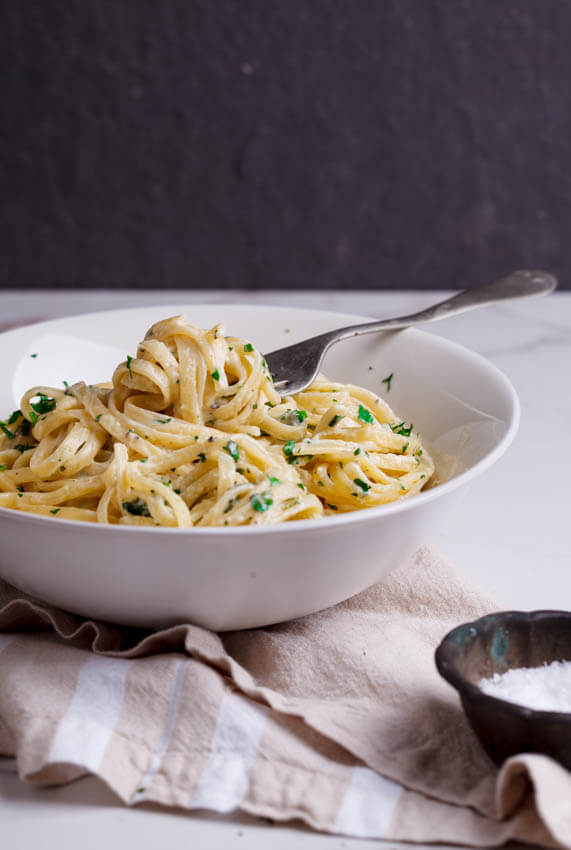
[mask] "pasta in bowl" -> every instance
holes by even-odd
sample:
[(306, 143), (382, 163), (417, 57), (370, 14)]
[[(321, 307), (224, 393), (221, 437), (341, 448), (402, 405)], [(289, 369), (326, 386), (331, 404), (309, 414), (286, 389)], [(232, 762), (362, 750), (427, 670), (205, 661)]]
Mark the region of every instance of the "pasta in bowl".
[[(183, 304), (71, 317), (0, 334), (0, 352), (5, 368), (0, 378), (0, 410), (6, 411), (0, 443), (0, 576), (25, 591), (61, 607), (89, 617), (152, 628), (190, 621), (216, 630), (253, 627), (304, 615), (339, 602), (378, 581), (438, 530), (458, 492), (492, 465), (510, 445), (518, 425), (518, 401), (508, 380), (482, 356), (417, 329), (355, 338), (333, 347), (325, 358), (323, 375), (311, 388), (291, 398), (278, 398), (260, 353), (363, 318), (303, 309)], [(231, 336), (218, 324), (223, 318)], [(178, 317), (185, 312), (193, 325)], [(175, 317), (156, 322), (161, 314)]]
[(281, 398), (275, 389), (264, 358), (251, 342), (228, 335), (220, 323), (207, 331), (191, 326), (182, 315), (154, 323), (138, 346), (135, 358), (129, 355), (115, 370), (111, 384), (89, 385), (82, 382), (63, 388), (37, 386), (26, 391), (20, 406), (0, 426), (0, 506), (64, 519), (169, 527), (258, 525), (319, 517), (381, 505), (418, 493), (434, 473), (433, 461), (413, 427), (397, 417), (381, 396), (359, 386), (331, 382), (321, 376), (311, 387), (293, 397)]

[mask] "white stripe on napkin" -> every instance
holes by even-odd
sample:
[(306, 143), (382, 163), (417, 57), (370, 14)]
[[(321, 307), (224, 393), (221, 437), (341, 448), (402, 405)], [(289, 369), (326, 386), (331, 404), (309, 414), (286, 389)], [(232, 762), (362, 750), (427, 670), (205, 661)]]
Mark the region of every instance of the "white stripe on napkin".
[(178, 658), (175, 663), (174, 674), (174, 683), (166, 720), (157, 748), (150, 760), (147, 768), (140, 781), (138, 789), (133, 794), (132, 802), (140, 802), (145, 799), (146, 793), (159, 769), (168, 747), (178, 711), (184, 678), (189, 662)]
[(339, 833), (361, 838), (384, 838), (403, 789), (397, 784), (364, 767), (353, 768), (352, 779), (336, 818), (334, 831)]
[(267, 721), (267, 709), (257, 704), (249, 702), (235, 693), (229, 693), (224, 696), (220, 706), (211, 747), (211, 754), (198, 782), (191, 803), (191, 808), (207, 808), (222, 812), (228, 812), (236, 808), (247, 792), (250, 772), (256, 760), (260, 740)]
[(96, 773), (118, 720), (123, 702), (126, 676), (133, 662), (122, 659), (113, 659), (90, 656), (80, 670), (73, 699), (59, 725), (49, 756), (49, 762), (66, 762), (82, 766)]

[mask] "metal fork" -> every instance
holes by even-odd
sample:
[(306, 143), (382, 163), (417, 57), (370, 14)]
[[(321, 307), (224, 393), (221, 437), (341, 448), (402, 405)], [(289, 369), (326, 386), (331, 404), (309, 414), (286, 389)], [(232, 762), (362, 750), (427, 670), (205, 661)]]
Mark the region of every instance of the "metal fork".
[(336, 342), (358, 335), (405, 328), (417, 324), (435, 321), (473, 309), (506, 300), (548, 294), (556, 288), (557, 280), (552, 274), (539, 270), (519, 270), (489, 285), (463, 291), (437, 304), (410, 315), (354, 325), (330, 331), (269, 353), (265, 358), (277, 389), (283, 396), (300, 392), (314, 381), (326, 351)]

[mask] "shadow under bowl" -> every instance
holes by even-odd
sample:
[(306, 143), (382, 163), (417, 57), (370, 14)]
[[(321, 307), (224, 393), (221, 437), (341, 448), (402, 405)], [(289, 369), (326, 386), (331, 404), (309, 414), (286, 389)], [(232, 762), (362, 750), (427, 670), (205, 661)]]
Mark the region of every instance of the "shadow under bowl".
[(439, 672), (459, 693), (466, 716), (484, 748), (493, 761), (500, 766), (508, 757), (521, 753), (537, 753), (549, 755), (571, 771), (571, 713), (531, 709), (484, 693), (478, 686), (479, 680), (503, 673), (512, 668), (537, 667), (556, 661), (571, 660), (571, 612), (548, 610), (529, 612), (510, 611), (491, 614), (459, 626), (445, 636), (435, 653), (435, 661)]

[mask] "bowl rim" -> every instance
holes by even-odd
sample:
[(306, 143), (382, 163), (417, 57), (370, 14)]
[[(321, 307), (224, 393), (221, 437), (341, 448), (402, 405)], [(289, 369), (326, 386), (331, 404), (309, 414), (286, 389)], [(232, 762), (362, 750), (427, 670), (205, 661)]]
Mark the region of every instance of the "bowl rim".
[(453, 635), (460, 630), (475, 629), (472, 641), (478, 637), (478, 627), (495, 621), (496, 625), (500, 625), (504, 622), (516, 619), (529, 624), (549, 619), (560, 618), (571, 622), (571, 611), (555, 609), (540, 609), (529, 611), (523, 611), (514, 609), (489, 613), (471, 621), (460, 624), (452, 629), (443, 637), (434, 654), (436, 667), (441, 676), (458, 691), (463, 703), (465, 700), (473, 704), (486, 705), (495, 710), (514, 715), (526, 721), (538, 720), (548, 724), (571, 723), (571, 712), (554, 711), (532, 708), (488, 694), (467, 679), (460, 671), (455, 660), (455, 647), (453, 643)]
[[(25, 523), (42, 523), (59, 528), (98, 528), (100, 533), (115, 534), (178, 535), (226, 537), (274, 534), (321, 531), (326, 528), (356, 524), (413, 510), (447, 495), (476, 478), (503, 456), (515, 438), (520, 424), (521, 406), (516, 390), (507, 376), (486, 357), (459, 343), (415, 327), (385, 332), (392, 335), (404, 332), (430, 340), (430, 344), (451, 350), (458, 355), (475, 361), (493, 375), (501, 386), (509, 408), (505, 432), (495, 447), (485, 456), (450, 480), (431, 489), (415, 494), (414, 498), (403, 499), (377, 506), (331, 516), (258, 526), (254, 525), (223, 527), (206, 527), (194, 526), (190, 528), (133, 526), (116, 524), (102, 524), (41, 515), (0, 507), (0, 519), (9, 518)], [(0, 333), (0, 338), (18, 335), (24, 331), (75, 320), (104, 320), (106, 316), (162, 309), (171, 316), (182, 309), (218, 308), (223, 313), (226, 308), (259, 312), (290, 312), (338, 316), (351, 322), (373, 321), (376, 317), (327, 310), (271, 305), (218, 302), (213, 301), (193, 304), (159, 304), (75, 314), (22, 326)]]

